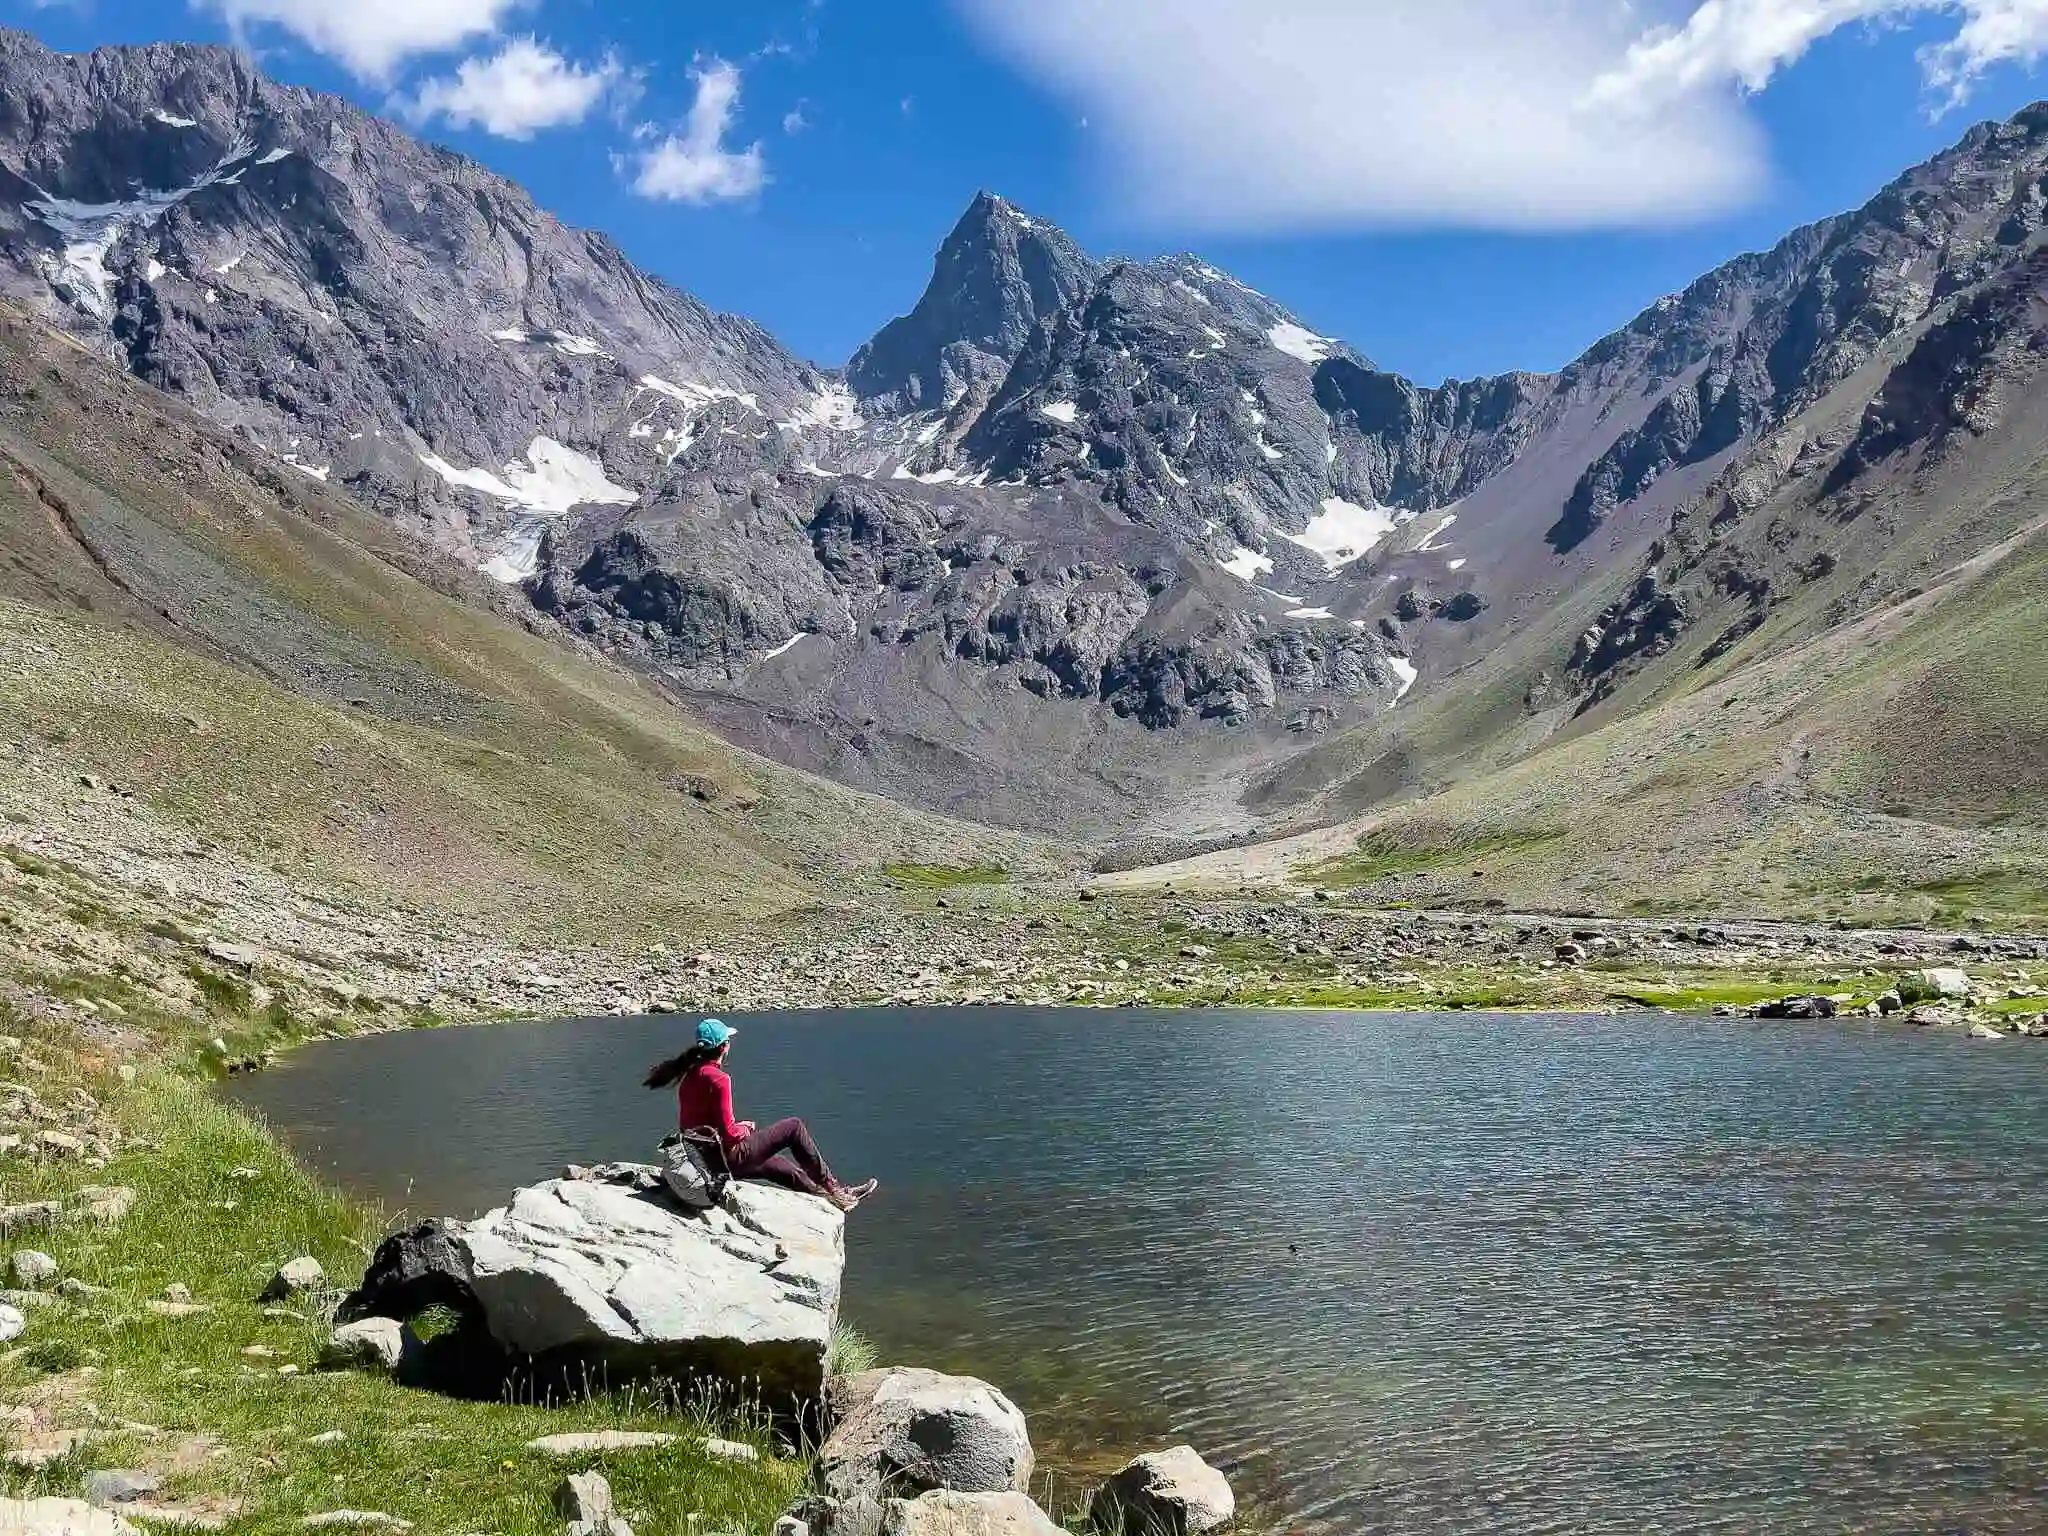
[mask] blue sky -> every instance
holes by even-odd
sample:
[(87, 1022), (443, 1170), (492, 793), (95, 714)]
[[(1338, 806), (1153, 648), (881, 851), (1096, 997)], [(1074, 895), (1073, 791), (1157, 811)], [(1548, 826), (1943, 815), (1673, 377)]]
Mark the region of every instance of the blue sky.
[(941, 236), (982, 186), (1061, 224), (1098, 255), (1193, 249), (1389, 367), (1423, 380), (1559, 365), (1642, 307), (1736, 252), (1770, 244), (1795, 224), (1859, 203), (1899, 170), (2034, 98), (2048, 31), (2048, 0), (1411, 0), (747, 0), (190, 0), (0, 0), (0, 14), (62, 49), (167, 38), (241, 42), (276, 78), (345, 93), (516, 178), (565, 220), (606, 230), (639, 262), (717, 307), (753, 316), (801, 354), (832, 365), (917, 296)]

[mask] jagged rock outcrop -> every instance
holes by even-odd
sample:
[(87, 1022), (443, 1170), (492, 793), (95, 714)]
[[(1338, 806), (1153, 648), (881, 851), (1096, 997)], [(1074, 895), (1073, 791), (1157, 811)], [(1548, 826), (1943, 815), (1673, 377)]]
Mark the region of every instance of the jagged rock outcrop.
[(515, 1192), (509, 1204), (470, 1222), (430, 1222), (387, 1239), (337, 1316), (345, 1324), (374, 1316), (406, 1321), (432, 1306), (450, 1306), (493, 1343), (509, 1363), (557, 1371), (588, 1370), (606, 1381), (658, 1375), (698, 1379), (790, 1408), (818, 1402), (824, 1390), (826, 1356), (838, 1310), (843, 1262), (843, 1215), (826, 1202), (760, 1183), (735, 1183), (719, 1208), (687, 1213), (668, 1199), (653, 1168), (618, 1164), (592, 1170), (587, 1178), (553, 1180)]
[(1055, 313), (1092, 284), (1099, 269), (1062, 230), (985, 191), (978, 194), (938, 250), (930, 283), (911, 312), (889, 323), (855, 353), (847, 368), (847, 382), (866, 409), (885, 411), (951, 410), (968, 396), (983, 401), (1001, 385), (1013, 359), (1040, 318)]
[(995, 480), (1086, 485), (1132, 520), (1169, 531), (1182, 543), (1221, 556), (1237, 545), (1260, 548), (1304, 572), (1312, 568), (1308, 555), (1267, 541), (1266, 529), (1298, 535), (1314, 521), (1327, 499), (1366, 494), (1343, 472), (1315, 381), (1330, 359), (1357, 368), (1366, 362), (1340, 342), (1316, 335), (1278, 305), (1191, 257), (1148, 263), (1114, 262), (1088, 292), (1040, 322), (1018, 352), (1000, 390), (961, 441), (961, 454)]

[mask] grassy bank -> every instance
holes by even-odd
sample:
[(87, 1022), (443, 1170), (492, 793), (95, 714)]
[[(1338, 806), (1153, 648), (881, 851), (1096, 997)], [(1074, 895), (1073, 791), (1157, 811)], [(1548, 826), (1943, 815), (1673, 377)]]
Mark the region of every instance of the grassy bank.
[[(29, 1328), (0, 1360), (0, 1399), (13, 1408), (5, 1427), (10, 1458), (55, 1457), (34, 1471), (15, 1464), (0, 1476), (9, 1495), (74, 1495), (93, 1468), (139, 1468), (163, 1479), (154, 1499), (241, 1533), (297, 1530), (305, 1515), (341, 1509), (385, 1512), (429, 1532), (559, 1533), (548, 1497), (562, 1476), (584, 1464), (525, 1449), (538, 1436), (603, 1427), (679, 1432), (677, 1444), (601, 1458), (622, 1507), (642, 1533), (765, 1531), (803, 1478), (801, 1462), (777, 1456), (763, 1425), (710, 1418), (642, 1391), (559, 1407), (457, 1402), (373, 1375), (315, 1369), (325, 1330), (317, 1305), (265, 1306), (256, 1299), (280, 1263), (304, 1253), (318, 1258), (337, 1286), (353, 1280), (386, 1224), (383, 1214), (324, 1189), (291, 1161), (257, 1123), (211, 1097), (198, 1079), (145, 1064), (124, 1082), (117, 1050), (78, 1046), (75, 1033), (0, 1020), (10, 1037), (24, 1040), (3, 1071), (14, 1105), (50, 1105), (62, 1118), (11, 1112), (16, 1123), (80, 1139), (80, 1154), (0, 1160), (0, 1189), (8, 1206), (49, 1199), (74, 1207), (81, 1186), (131, 1188), (133, 1205), (118, 1222), (74, 1218), (8, 1236), (4, 1246), (48, 1252), (69, 1284), (21, 1297)], [(709, 1458), (701, 1442), (711, 1434), (755, 1444), (763, 1458), (754, 1465)], [(97, 1147), (109, 1154), (104, 1167), (88, 1167)], [(164, 1299), (190, 1294), (193, 1311)]]

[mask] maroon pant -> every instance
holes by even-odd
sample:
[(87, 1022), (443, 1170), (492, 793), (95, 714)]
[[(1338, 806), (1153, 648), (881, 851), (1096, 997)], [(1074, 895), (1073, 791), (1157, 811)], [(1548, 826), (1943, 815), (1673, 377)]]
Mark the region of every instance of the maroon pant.
[(728, 1151), (728, 1165), (735, 1178), (763, 1178), (815, 1195), (825, 1196), (836, 1182), (802, 1119), (791, 1116), (756, 1130)]

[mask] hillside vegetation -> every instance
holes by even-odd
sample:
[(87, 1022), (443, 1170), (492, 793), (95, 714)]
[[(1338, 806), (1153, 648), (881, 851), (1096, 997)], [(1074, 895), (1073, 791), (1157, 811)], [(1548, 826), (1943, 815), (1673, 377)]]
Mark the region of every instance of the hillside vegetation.
[(717, 931), (868, 885), (885, 892), (887, 864), (1050, 867), (1051, 854), (1028, 840), (953, 823), (810, 778), (727, 746), (656, 687), (511, 604), (485, 579), (434, 556), (336, 491), (266, 459), (36, 325), (11, 318), (0, 333), (0, 607), (0, 736), (58, 754), (206, 836), (312, 882), (328, 882), (498, 924), (511, 936), (627, 939)]

